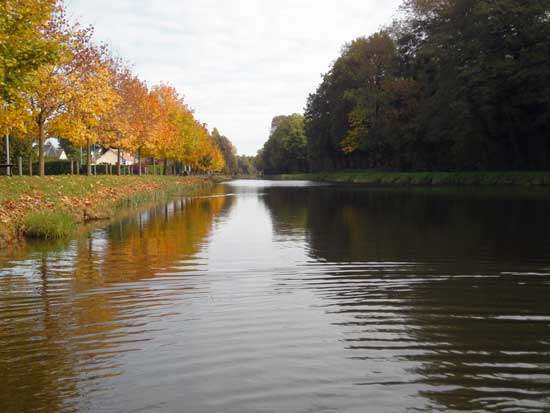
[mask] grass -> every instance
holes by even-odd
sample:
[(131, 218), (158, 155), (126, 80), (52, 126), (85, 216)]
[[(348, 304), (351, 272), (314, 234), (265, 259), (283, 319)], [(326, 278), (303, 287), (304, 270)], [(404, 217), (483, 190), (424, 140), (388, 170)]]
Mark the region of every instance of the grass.
[(109, 219), (121, 210), (133, 208), (146, 203), (159, 202), (179, 196), (192, 195), (213, 186), (215, 181), (208, 177), (120, 176), (102, 176), (92, 177), (63, 175), (65, 176), (35, 177), (22, 176), (10, 177), (0, 177), (0, 248), (21, 237), (52, 239), (69, 236), (71, 220), (77, 228), (79, 224), (97, 220)]
[(59, 211), (41, 211), (37, 212), (29, 213), (23, 221), (23, 232), (26, 237), (35, 239), (54, 240), (67, 238), (74, 234), (77, 226), (73, 217), (65, 212)]
[(346, 171), (305, 174), (293, 174), (279, 175), (272, 178), (287, 180), (308, 180), (341, 183), (351, 183), (392, 186), (409, 186), (413, 185), (436, 186), (450, 185), (461, 186), (484, 186), (499, 185), (522, 186), (545, 186), (550, 185), (550, 172), (387, 172), (371, 170), (350, 170)]

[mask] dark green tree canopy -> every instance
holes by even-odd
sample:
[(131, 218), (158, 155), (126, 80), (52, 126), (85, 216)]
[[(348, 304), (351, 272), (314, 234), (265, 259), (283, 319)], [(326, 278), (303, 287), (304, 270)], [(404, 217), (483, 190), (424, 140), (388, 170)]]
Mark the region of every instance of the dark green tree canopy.
[(309, 97), (305, 111), (305, 128), (310, 169), (317, 170), (348, 168), (371, 168), (413, 170), (538, 170), (550, 168), (550, 0), (406, 0), (403, 6), (403, 18), (386, 29), (367, 38), (359, 38), (345, 46), (329, 72), (325, 74), (317, 91)]
[(288, 116), (276, 116), (272, 121), (270, 137), (259, 154), (261, 169), (267, 174), (293, 173), (307, 171), (307, 146), (304, 128), (304, 119), (302, 115), (297, 114), (293, 114)]

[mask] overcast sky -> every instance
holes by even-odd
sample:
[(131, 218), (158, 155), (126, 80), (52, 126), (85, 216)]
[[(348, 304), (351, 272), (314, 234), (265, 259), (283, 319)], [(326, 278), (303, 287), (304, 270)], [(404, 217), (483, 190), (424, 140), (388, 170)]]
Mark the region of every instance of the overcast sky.
[(128, 0), (66, 0), (69, 15), (95, 27), (97, 40), (108, 42), (116, 53), (132, 63), (137, 74), (151, 85), (163, 81), (175, 86), (195, 112), (198, 119), (208, 124), (210, 128), (216, 127), (233, 141), (240, 154), (254, 155), (268, 137), (271, 119), (277, 115), (302, 113), (309, 93), (313, 92), (345, 43), (357, 37), (370, 34), (390, 22), (403, 0)]

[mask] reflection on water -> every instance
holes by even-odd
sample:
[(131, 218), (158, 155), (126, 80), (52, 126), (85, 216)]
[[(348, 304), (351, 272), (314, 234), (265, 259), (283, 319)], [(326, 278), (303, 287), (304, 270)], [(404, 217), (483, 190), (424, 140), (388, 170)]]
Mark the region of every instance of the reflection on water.
[(412, 189), (391, 190), (285, 182), (239, 181), (217, 187), (212, 196), (178, 201), (136, 215), (64, 245), (37, 245), (0, 255), (0, 411), (151, 411), (229, 412), (330, 411), (371, 412), (429, 411), (540, 412), (550, 410), (550, 218), (547, 212), (550, 195), (541, 191), (510, 194), (505, 190)]

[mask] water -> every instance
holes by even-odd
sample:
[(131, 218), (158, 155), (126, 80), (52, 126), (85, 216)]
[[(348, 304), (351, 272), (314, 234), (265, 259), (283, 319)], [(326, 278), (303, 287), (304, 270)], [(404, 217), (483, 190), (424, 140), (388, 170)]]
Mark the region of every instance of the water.
[(29, 245), (0, 254), (0, 411), (229, 412), (541, 412), (550, 411), (550, 194), (539, 190), (383, 189), (253, 181), (238, 181), (217, 187), (211, 196), (179, 201), (140, 213), (63, 245)]

